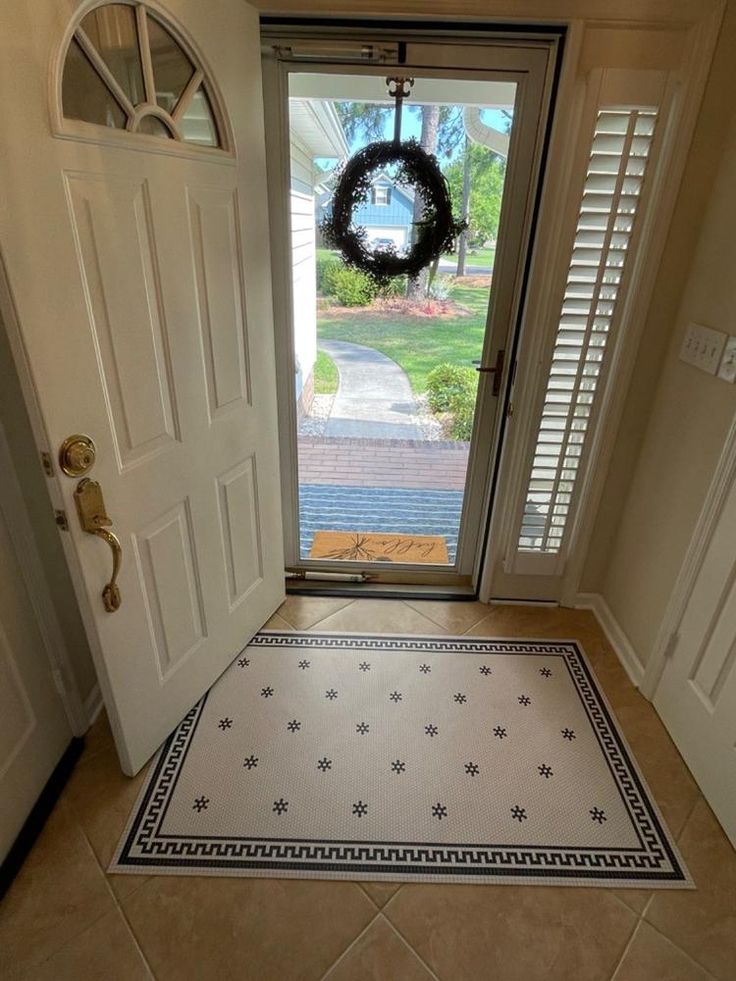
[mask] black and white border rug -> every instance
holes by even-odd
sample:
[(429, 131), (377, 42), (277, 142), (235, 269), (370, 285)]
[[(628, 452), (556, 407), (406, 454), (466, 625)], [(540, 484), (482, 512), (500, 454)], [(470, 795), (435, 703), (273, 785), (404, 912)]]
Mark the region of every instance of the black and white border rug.
[(411, 881), (536, 883), (651, 888), (692, 886), (692, 882), (583, 653), (576, 642), (375, 635), (264, 632), (256, 636), (203, 699), (188, 714), (159, 751), (109, 869), (127, 873), (336, 878)]

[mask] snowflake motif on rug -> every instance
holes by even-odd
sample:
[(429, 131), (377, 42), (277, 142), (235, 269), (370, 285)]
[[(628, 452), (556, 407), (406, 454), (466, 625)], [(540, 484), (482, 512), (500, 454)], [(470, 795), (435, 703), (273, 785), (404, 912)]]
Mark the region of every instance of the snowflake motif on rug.
[(395, 703), (402, 701), (403, 697), (402, 693), (397, 691), (393, 691), (389, 696), (390, 700)]
[(526, 820), (528, 816), (525, 808), (521, 807), (518, 805), (514, 805), (510, 810), (513, 819), (518, 820), (520, 824), (522, 821)]
[(547, 779), (553, 775), (553, 771), (551, 767), (547, 764), (542, 764), (537, 767), (539, 774)]
[(506, 728), (498, 725), (493, 728), (493, 733), (497, 738), (502, 739), (506, 738), (508, 734)]
[(205, 796), (200, 796), (193, 801), (192, 809), (196, 810), (198, 813), (202, 811), (207, 809), (210, 799)]
[(424, 663), (419, 666), (419, 671), (424, 674), (432, 673), (431, 672), (431, 666), (428, 664)]
[(253, 755), (249, 756), (244, 759), (243, 766), (250, 770), (258, 766), (259, 759)]
[(248, 667), (250, 664), (250, 660), (244, 657), (239, 659), (237, 663), (242, 668)]
[(425, 726), (425, 733), (432, 738), (438, 734), (439, 730), (437, 726), (433, 724), (429, 724)]
[(218, 727), (224, 731), (228, 729), (232, 728), (233, 720), (230, 718), (226, 717), (219, 720)]
[(330, 689), (325, 692), (325, 698), (331, 701), (337, 699), (338, 695), (338, 691), (334, 689)]
[(469, 762), (464, 764), (466, 774), (474, 777), (479, 774), (480, 770), (478, 764), (471, 762)]
[(462, 693), (458, 693), (454, 695), (454, 701), (459, 704), (465, 704), (467, 701), (467, 696)]
[(597, 807), (593, 807), (589, 812), (591, 816), (591, 819), (599, 824), (601, 824), (607, 820), (604, 810)]
[(438, 803), (432, 806), (432, 815), (440, 821), (448, 816), (448, 812), (446, 806), (438, 802)]
[(406, 764), (402, 761), (396, 760), (391, 763), (391, 770), (395, 773), (399, 774), (405, 772), (406, 768)]
[(261, 690), (261, 696), (267, 698), (268, 698), (274, 695), (275, 691), (272, 687), (268, 686)]
[(360, 818), (366, 814), (368, 810), (368, 805), (359, 800), (358, 802), (352, 805), (354, 815)]
[(291, 733), (296, 732), (300, 730), (301, 726), (301, 721), (293, 720), (287, 724), (287, 728)]
[(569, 741), (574, 740), (576, 737), (575, 731), (571, 729), (566, 728), (561, 731), (563, 738)]
[(273, 812), (280, 816), (282, 814), (288, 811), (289, 802), (284, 800), (283, 798), (278, 799), (280, 800), (274, 801), (272, 809)]
[(359, 734), (367, 734), (370, 728), (369, 724), (362, 722), (356, 725), (356, 732)]
[(371, 664), (368, 662), (364, 661), (359, 664), (359, 670), (363, 672), (369, 671), (371, 668)]
[(492, 674), (492, 669), (487, 665), (485, 664), (479, 667), (479, 671), (482, 675), (487, 676)]
[(318, 761), (317, 767), (320, 771), (325, 772), (332, 768), (332, 760), (325, 757)]
[(531, 704), (531, 700), (529, 696), (525, 694), (518, 696), (518, 703), (524, 706), (527, 706)]
[(298, 667), (303, 670), (305, 670), (311, 667), (311, 661), (307, 660), (300, 660), (298, 663)]
[(552, 672), (550, 668), (546, 667), (539, 668), (539, 672), (543, 677), (548, 678), (552, 676)]

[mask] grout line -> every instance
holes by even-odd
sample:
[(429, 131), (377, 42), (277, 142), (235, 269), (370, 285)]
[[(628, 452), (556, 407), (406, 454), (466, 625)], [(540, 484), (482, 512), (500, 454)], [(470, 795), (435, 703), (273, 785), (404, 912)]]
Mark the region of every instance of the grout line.
[(427, 962), (415, 949), (408, 941), (390, 919), (386, 915), (384, 918), (391, 929), (401, 941), (420, 962), (435, 981), (440, 981), (440, 978)]
[(695, 966), (699, 968), (707, 977), (716, 981), (716, 976), (699, 961), (691, 955), (655, 926), (647, 922), (646, 925), (655, 932), (668, 944), (673, 947), (689, 961)]
[(636, 935), (640, 928), (642, 922), (641, 917), (637, 917), (633, 930), (627, 942), (624, 947), (620, 957), (616, 964), (610, 979), (610, 981), (615, 981), (621, 967), (633, 944)]
[(377, 909), (375, 914), (360, 932), (348, 945), (345, 949), (321, 977), (319, 981), (325, 981), (334, 970), (345, 958), (353, 948), (364, 936), (375, 922), (383, 915), (381, 910)]
[(354, 883), (367, 897), (371, 902), (379, 911), (382, 909), (373, 898), (367, 891), (363, 886), (361, 882), (355, 881)]
[[(415, 600), (413, 601), (403, 600), (404, 603), (415, 612), (427, 618), (447, 632), (449, 636), (451, 628), (432, 617), (431, 613), (423, 611), (422, 609), (416, 607), (421, 607), (422, 600)], [(465, 634), (489, 615), (488, 613), (484, 613), (475, 621), (462, 631), (456, 636), (461, 636)], [(413, 606), (415, 602), (417, 606)]]
[[(77, 819), (75, 813), (75, 818), (89, 850), (100, 871), (106, 887), (134, 945), (150, 977), (155, 980), (156, 976), (141, 946), (123, 907), (117, 895), (113, 889), (106, 871), (103, 867), (81, 822)], [(146, 883), (142, 881), (141, 886)]]

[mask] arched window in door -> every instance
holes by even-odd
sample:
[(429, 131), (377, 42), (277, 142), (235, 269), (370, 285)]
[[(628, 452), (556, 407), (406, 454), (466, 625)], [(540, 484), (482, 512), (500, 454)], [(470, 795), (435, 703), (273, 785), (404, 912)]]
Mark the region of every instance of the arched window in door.
[(209, 147), (223, 147), (225, 140), (214, 109), (213, 93), (204, 72), (160, 18), (144, 4), (104, 3), (85, 15), (74, 32), (65, 57), (62, 80), (62, 103), (64, 117), (99, 125)]

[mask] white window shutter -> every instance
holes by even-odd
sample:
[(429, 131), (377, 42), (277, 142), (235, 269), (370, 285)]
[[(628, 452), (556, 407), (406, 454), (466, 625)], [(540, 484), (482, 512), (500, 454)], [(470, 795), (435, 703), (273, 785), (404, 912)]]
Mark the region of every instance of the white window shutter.
[(569, 519), (576, 500), (582, 460), (598, 390), (598, 386), (620, 298), (620, 287), (626, 265), (657, 117), (656, 108), (603, 108), (598, 110), (544, 400), (517, 539), (518, 552), (556, 555), (563, 547)]

